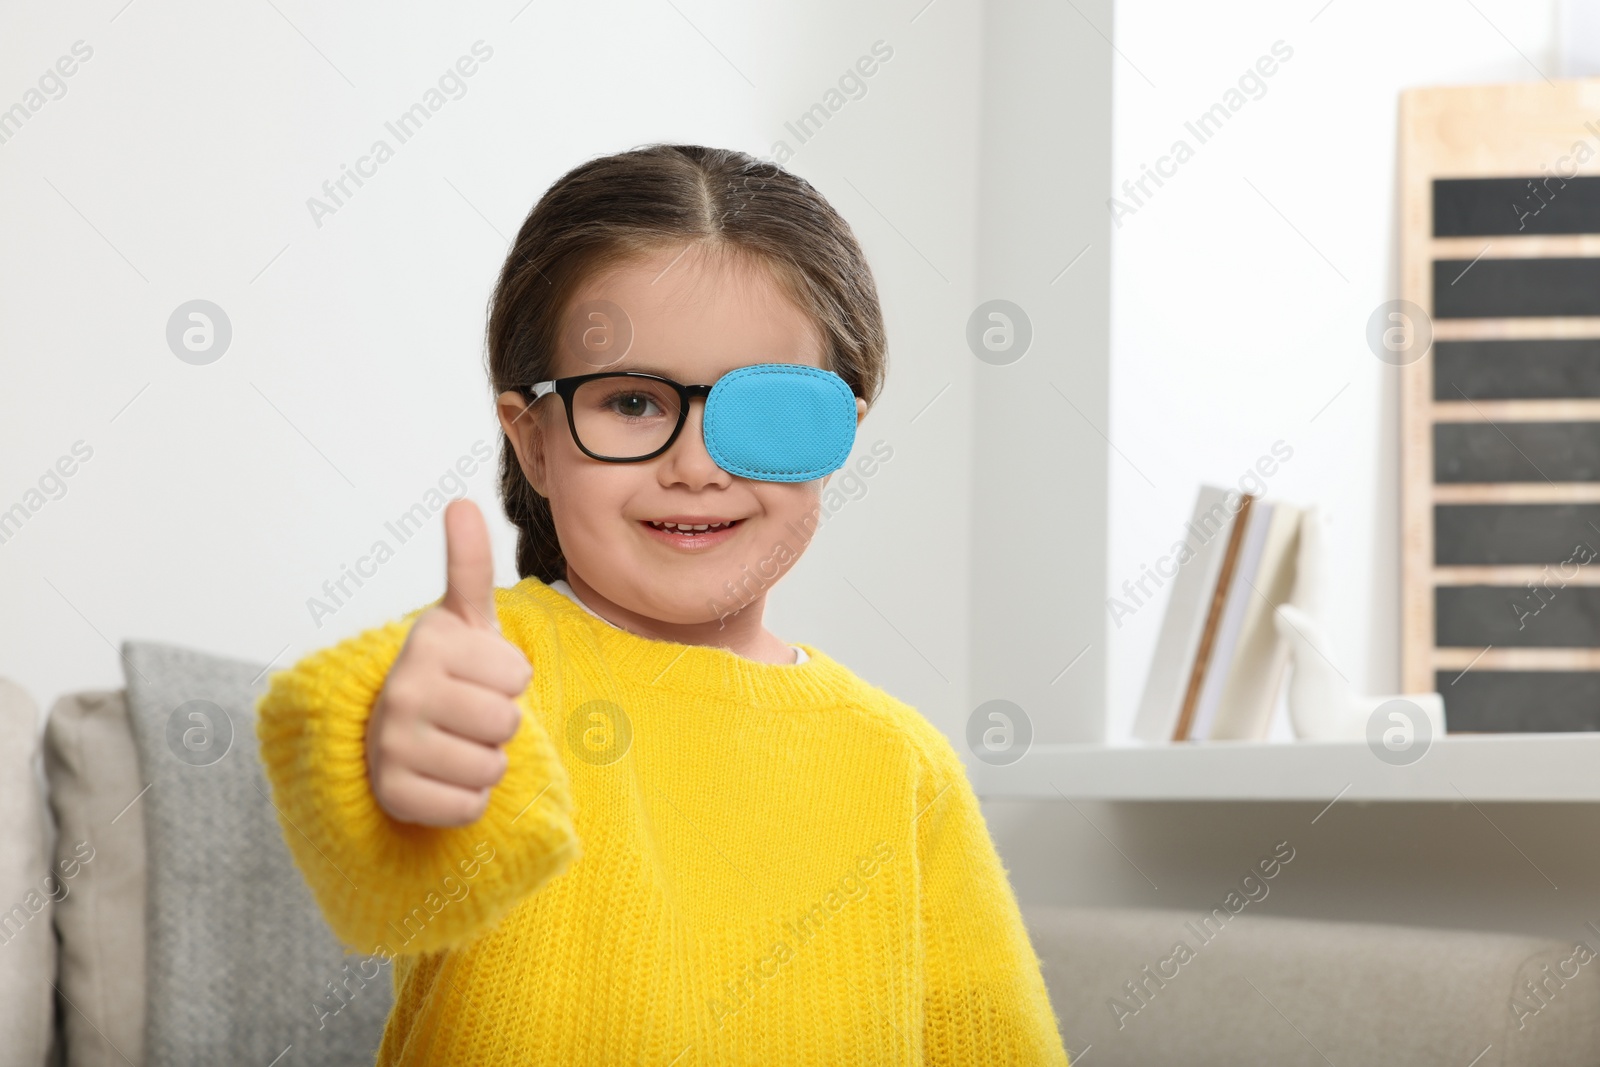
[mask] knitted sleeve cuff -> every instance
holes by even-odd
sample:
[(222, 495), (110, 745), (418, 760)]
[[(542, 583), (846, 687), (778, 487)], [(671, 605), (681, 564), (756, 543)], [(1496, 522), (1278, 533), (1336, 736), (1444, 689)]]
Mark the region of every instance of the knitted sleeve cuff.
[(274, 672), (256, 710), (262, 760), (288, 846), (338, 939), (362, 953), (388, 957), (433, 951), (468, 943), (489, 932), (512, 907), (581, 857), (567, 775), (555, 747), (532, 707), (535, 686), (518, 699), (525, 711), (517, 734), (507, 745), (508, 767), (480, 820), (461, 827), (430, 827), (396, 821), (379, 807), (366, 774), (365, 731), (371, 709), (420, 609), (404, 617), (308, 655), (289, 670)]

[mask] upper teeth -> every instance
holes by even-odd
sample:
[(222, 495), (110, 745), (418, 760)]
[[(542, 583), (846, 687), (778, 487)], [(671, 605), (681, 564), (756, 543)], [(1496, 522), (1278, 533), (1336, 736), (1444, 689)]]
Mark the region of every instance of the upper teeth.
[(733, 521), (708, 524), (682, 524), (671, 522), (659, 522), (651, 521), (651, 525), (659, 528), (700, 531), (718, 528), (731, 525)]

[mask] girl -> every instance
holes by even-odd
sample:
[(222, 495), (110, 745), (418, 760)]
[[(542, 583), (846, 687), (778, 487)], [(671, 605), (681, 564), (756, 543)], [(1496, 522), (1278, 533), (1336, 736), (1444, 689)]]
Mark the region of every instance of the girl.
[(379, 1064), (1066, 1064), (1038, 960), (958, 755), (925, 718), (809, 644), (788, 645), (762, 626), (767, 591), (800, 557), (818, 523), (821, 489), (849, 455), (858, 423), (883, 385), (886, 342), (873, 278), (849, 226), (807, 181), (737, 151), (656, 144), (582, 164), (555, 182), (523, 224), (494, 291), (488, 325), (489, 372), (503, 432), (500, 492), (518, 534), (518, 584), (496, 590), (484, 520), (469, 501), (446, 508), (447, 584), (442, 599), (275, 672), (258, 708), (258, 736), (287, 842), (336, 935), (352, 948), (394, 962), (395, 1003), (379, 1051)]

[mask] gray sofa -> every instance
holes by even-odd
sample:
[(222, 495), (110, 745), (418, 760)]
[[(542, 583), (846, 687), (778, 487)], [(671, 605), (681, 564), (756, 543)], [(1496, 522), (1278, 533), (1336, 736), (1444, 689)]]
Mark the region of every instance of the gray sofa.
[[(387, 965), (345, 953), (328, 931), (284, 844), (255, 748), (254, 703), (267, 684), (266, 667), (149, 642), (127, 642), (122, 649), (127, 684), (123, 689), (73, 693), (54, 702), (41, 734), (39, 708), (20, 687), (0, 679), (0, 807), (6, 829), (0, 854), (0, 1066), (251, 1063), (258, 1067), (372, 1063), (392, 996)], [(1591, 1064), (1600, 1058), (1600, 967), (1576, 965), (1573, 945), (1507, 935), (1240, 916), (1203, 944), (1192, 935), (1188, 913), (1116, 909), (1023, 908), (1073, 1062), (1095, 1065), (1439, 1065), (1445, 1067)], [(1181, 963), (1173, 955), (1180, 939), (1193, 950)]]
[[(1023, 910), (1070, 1053), (1095, 1066), (1171, 1064), (1200, 1067), (1249, 1064), (1316, 1067), (1392, 1064), (1408, 1067), (1484, 1067), (1594, 1065), (1600, 1060), (1600, 961), (1576, 952), (1574, 944), (1505, 934), (1243, 915), (1201, 927), (1197, 913), (1166, 910), (1044, 908)], [(1188, 947), (1187, 957), (1173, 951), (1180, 940)]]

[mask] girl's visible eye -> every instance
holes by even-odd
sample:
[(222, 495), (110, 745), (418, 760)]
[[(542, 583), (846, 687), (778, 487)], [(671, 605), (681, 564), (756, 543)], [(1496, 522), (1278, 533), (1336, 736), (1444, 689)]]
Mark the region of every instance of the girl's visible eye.
[(649, 417), (652, 413), (649, 408), (656, 407), (655, 415), (661, 413), (653, 398), (636, 390), (619, 390), (607, 396), (601, 404), (601, 408), (606, 411), (628, 419)]

